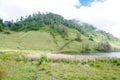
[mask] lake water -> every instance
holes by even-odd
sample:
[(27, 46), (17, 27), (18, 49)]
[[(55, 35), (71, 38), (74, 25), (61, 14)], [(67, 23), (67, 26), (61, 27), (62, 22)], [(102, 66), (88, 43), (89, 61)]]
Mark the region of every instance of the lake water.
[(120, 58), (120, 52), (108, 52), (104, 53), (94, 53), (84, 54), (87, 55), (93, 55), (98, 56), (102, 56), (115, 57)]

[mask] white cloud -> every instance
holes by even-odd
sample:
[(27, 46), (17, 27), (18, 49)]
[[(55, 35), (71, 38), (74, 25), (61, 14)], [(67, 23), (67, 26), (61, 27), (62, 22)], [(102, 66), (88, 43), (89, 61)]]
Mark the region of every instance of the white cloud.
[(32, 14), (34, 12), (39, 12), (37, 11), (44, 12), (52, 12), (60, 14), (67, 18), (74, 18), (75, 14), (74, 11), (75, 13), (77, 9), (75, 7), (76, 5), (80, 5), (79, 1), (77, 0), (6, 0), (8, 1), (4, 0), (0, 0), (0, 16), (2, 16), (2, 18), (9, 20), (19, 18), (20, 16), (29, 15), (27, 14)]
[[(0, 0), (0, 18), (3, 18), (5, 20), (10, 20), (14, 19), (14, 20), (21, 17), (22, 16), (28, 15), (33, 13), (34, 12), (39, 12), (37, 11), (44, 12), (53, 12), (62, 15), (66, 18), (69, 19), (76, 18), (86, 22), (94, 25), (100, 29), (106, 30), (107, 32), (111, 32), (113, 34), (118, 37), (120, 37), (120, 26), (120, 12), (118, 11), (120, 6), (119, 3), (120, 1), (118, 0), (107, 0), (103, 2), (98, 2), (95, 0), (95, 2), (91, 3), (91, 6), (89, 7), (82, 6), (79, 2), (79, 0)], [(78, 6), (81, 5), (81, 7), (79, 9), (74, 6)]]
[(120, 14), (119, 7), (120, 7), (119, 3), (120, 1), (118, 0), (107, 0), (104, 2), (93, 2), (91, 5), (91, 7), (86, 7), (82, 6), (78, 11), (77, 13), (79, 14), (78, 20), (79, 19), (80, 19), (84, 21), (94, 25), (100, 29), (102, 29), (108, 32), (110, 32), (115, 35), (115, 36), (120, 37), (120, 30), (119, 32), (120, 28)]

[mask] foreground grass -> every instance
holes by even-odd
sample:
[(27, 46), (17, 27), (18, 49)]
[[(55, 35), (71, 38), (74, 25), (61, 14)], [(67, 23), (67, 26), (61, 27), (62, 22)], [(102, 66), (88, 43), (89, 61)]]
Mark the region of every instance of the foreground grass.
[[(37, 74), (38, 80), (120, 80), (120, 75), (119, 77), (120, 71), (120, 60), (118, 59), (112, 58), (114, 59), (105, 60), (107, 59), (93, 61), (85, 62), (86, 61), (81, 62), (75, 61), (62, 61), (54, 59), (52, 60), (48, 60), (44, 62), (40, 65), (38, 66), (39, 70)], [(22, 56), (27, 55), (27, 53), (19, 52), (0, 52), (0, 80), (34, 80), (34, 75), (36, 71), (36, 67), (38, 63), (39, 60), (29, 60)]]

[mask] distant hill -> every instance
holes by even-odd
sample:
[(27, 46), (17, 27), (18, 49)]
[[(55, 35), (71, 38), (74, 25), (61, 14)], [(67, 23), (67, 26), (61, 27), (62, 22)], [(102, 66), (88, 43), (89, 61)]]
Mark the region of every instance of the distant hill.
[(75, 20), (69, 20), (65, 19), (60, 15), (52, 13), (42, 13), (38, 12), (40, 13), (34, 13), (31, 15), (25, 17), (21, 17), (21, 18), (16, 20), (16, 22), (10, 21), (4, 21), (4, 23), (2, 19), (0, 19), (0, 49), (9, 49), (30, 50), (41, 50), (65, 52), (95, 52), (100, 51), (104, 52), (113, 51), (120, 51), (120, 46), (119, 48), (120, 42), (120, 40), (109, 33), (104, 32), (106, 31), (99, 30), (95, 27), (92, 25), (82, 22)]

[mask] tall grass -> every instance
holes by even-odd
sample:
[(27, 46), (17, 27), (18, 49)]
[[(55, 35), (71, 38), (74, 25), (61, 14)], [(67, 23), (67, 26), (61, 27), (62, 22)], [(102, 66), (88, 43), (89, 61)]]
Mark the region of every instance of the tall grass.
[[(93, 61), (92, 62), (105, 60), (104, 61), (114, 60), (118, 59), (116, 60), (120, 60), (120, 58), (110, 57), (99, 56), (87, 55), (73, 55), (61, 54), (47, 53), (45, 54), (48, 60), (57, 61), (69, 62), (73, 61), (78, 62), (89, 62)], [(36, 53), (38, 54), (30, 54), (26, 55), (26, 59), (29, 60), (38, 60), (42, 57), (40, 56), (44, 54), (42, 54)]]

